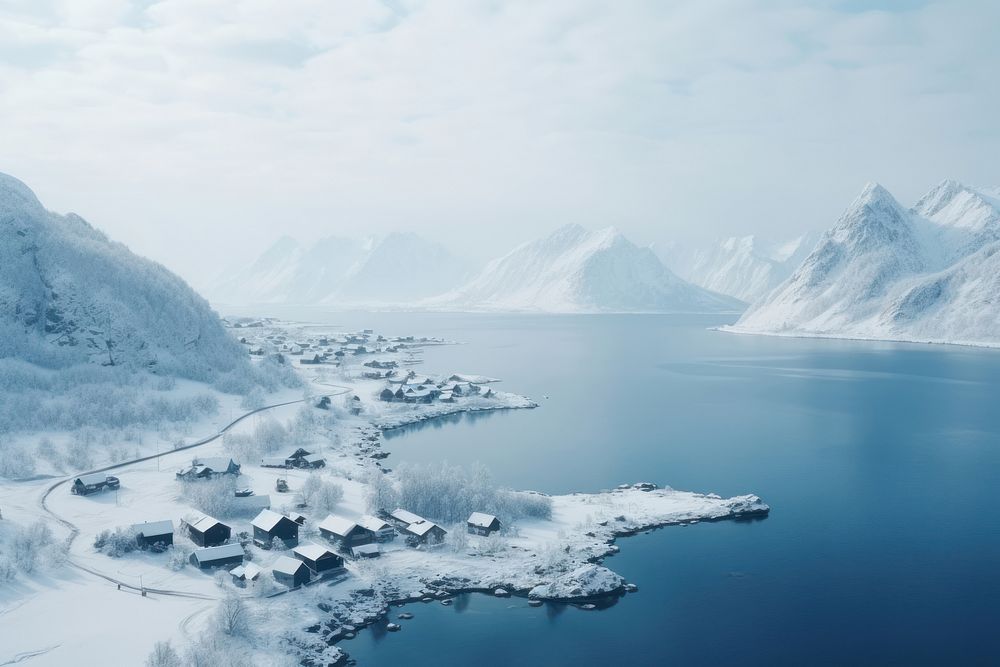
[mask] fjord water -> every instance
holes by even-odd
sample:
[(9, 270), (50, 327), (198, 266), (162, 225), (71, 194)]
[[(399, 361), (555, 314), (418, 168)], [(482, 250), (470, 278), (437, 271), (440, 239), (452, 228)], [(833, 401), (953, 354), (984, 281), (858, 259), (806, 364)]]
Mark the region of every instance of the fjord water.
[(418, 664), (414, 656), (431, 656), (437, 665), (724, 664), (963, 664), (992, 662), (1000, 657), (1000, 513), (995, 505), (1000, 474), (1000, 351), (944, 346), (740, 336), (710, 331), (727, 318), (664, 316), (501, 316), (378, 314), (331, 314), (320, 319), (397, 334), (437, 335), (466, 344), (426, 349), (426, 371), (481, 373), (503, 378), (501, 388), (532, 396), (540, 409), (462, 417), (397, 431), (386, 440), (390, 465), (446, 459), (453, 463), (485, 462), (501, 484), (550, 492), (593, 491), (639, 480), (725, 495), (755, 492), (773, 507), (768, 519), (746, 523), (726, 522), (667, 528), (618, 541), (622, 552), (606, 562), (641, 588), (609, 609), (590, 613), (570, 607), (528, 608), (523, 601), (470, 596), (449, 607), (418, 604), (400, 634), (368, 630), (343, 646), (362, 664)]

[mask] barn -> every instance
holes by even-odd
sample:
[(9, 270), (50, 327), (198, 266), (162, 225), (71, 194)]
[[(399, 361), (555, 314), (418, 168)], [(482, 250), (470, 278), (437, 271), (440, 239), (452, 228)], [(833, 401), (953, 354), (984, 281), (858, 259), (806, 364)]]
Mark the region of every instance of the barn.
[(260, 511), (251, 523), (254, 533), (253, 538), (256, 545), (266, 549), (270, 549), (275, 538), (280, 539), (288, 549), (298, 544), (298, 531), (299, 525), (288, 517), (268, 509)]
[(407, 528), (411, 524), (426, 521), (422, 517), (404, 509), (398, 508), (390, 514), (390, 518), (400, 530)]
[(403, 532), (410, 539), (415, 539), (418, 543), (431, 544), (439, 543), (443, 541), (447, 533), (444, 529), (432, 522), (424, 520), (420, 522), (410, 524)]
[(330, 514), (319, 526), (320, 533), (326, 538), (334, 542), (344, 550), (348, 551), (354, 546), (373, 543), (376, 538), (375, 533), (347, 519)]
[(493, 532), (499, 531), (501, 527), (501, 523), (498, 518), (492, 515), (479, 512), (473, 512), (467, 520), (467, 531), (471, 534), (486, 536)]
[(293, 556), (307, 565), (313, 573), (319, 574), (339, 569), (343, 567), (343, 558), (326, 547), (313, 543), (296, 546), (293, 550)]
[(286, 556), (281, 556), (275, 562), (272, 567), (273, 578), (291, 589), (300, 586), (309, 582), (311, 576), (309, 567), (303, 561)]
[(263, 570), (257, 565), (251, 562), (247, 562), (238, 566), (230, 571), (234, 585), (241, 587), (245, 587), (247, 583), (256, 581)]
[(223, 544), (230, 539), (232, 532), (231, 527), (209, 516), (205, 515), (193, 521), (186, 522), (188, 535), (193, 542), (198, 545), (204, 547), (210, 547)]
[(139, 524), (133, 524), (132, 529), (136, 535), (136, 540), (139, 547), (145, 549), (157, 544), (165, 546), (173, 544), (173, 525), (171, 520), (161, 520), (163, 521), (146, 522)]
[(71, 493), (78, 495), (87, 495), (107, 489), (117, 489), (120, 485), (118, 478), (104, 473), (89, 473), (81, 476), (75, 479), (71, 488)]
[(385, 521), (376, 517), (369, 515), (364, 515), (358, 519), (357, 524), (363, 528), (373, 533), (377, 542), (382, 542), (394, 539), (397, 534), (391, 525)]
[(224, 566), (234, 565), (238, 565), (242, 563), (244, 558), (244, 551), (242, 546), (238, 544), (231, 544), (222, 546), (210, 547), (196, 550), (191, 554), (190, 559), (191, 564), (201, 569), (206, 569)]

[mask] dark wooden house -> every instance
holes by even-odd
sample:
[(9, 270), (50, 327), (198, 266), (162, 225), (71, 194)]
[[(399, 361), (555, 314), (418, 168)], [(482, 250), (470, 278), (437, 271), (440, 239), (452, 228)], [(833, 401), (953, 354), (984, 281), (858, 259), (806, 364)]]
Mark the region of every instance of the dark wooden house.
[(299, 524), (288, 517), (268, 509), (259, 512), (252, 522), (254, 543), (265, 549), (270, 549), (275, 538), (280, 539), (288, 549), (298, 544), (298, 534)]
[(311, 576), (310, 568), (303, 561), (286, 556), (281, 556), (275, 562), (272, 567), (273, 576), (275, 580), (284, 585), (293, 588), (309, 583)]
[(113, 490), (119, 488), (120, 482), (117, 477), (111, 476), (104, 473), (90, 473), (76, 478), (71, 487), (71, 493), (78, 495), (87, 495), (109, 489)]
[(375, 533), (347, 519), (330, 514), (319, 526), (319, 530), (322, 535), (336, 544), (347, 553), (355, 546), (376, 542)]
[(132, 528), (136, 535), (136, 540), (139, 547), (144, 549), (157, 545), (167, 546), (173, 544), (173, 523), (169, 520), (161, 520), (163, 521), (147, 522), (133, 525)]
[(223, 544), (230, 539), (232, 532), (231, 527), (207, 515), (190, 522), (186, 522), (187, 530), (190, 539), (196, 544), (203, 547), (211, 547)]
[(343, 558), (328, 548), (313, 543), (296, 546), (293, 550), (293, 554), (295, 558), (306, 564), (313, 573), (320, 574), (336, 570), (343, 567)]
[(473, 512), (467, 520), (467, 533), (486, 536), (501, 529), (501, 523), (497, 517), (487, 514), (479, 512)]
[(227, 566), (238, 565), (242, 563), (244, 558), (244, 551), (242, 546), (238, 544), (229, 544), (220, 546), (204, 548), (196, 550), (191, 554), (190, 559), (191, 564), (201, 569), (206, 569)]

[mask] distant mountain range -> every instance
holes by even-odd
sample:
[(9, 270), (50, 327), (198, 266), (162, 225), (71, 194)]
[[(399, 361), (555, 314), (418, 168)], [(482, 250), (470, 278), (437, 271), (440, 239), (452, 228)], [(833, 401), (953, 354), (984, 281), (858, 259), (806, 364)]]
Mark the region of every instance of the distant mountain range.
[(700, 288), (679, 278), (664, 266), (651, 249), (638, 247), (613, 228), (589, 231), (577, 225), (569, 225), (559, 229), (547, 237), (520, 245), (505, 255), (492, 261), (469, 283), (421, 304), (431, 308), (457, 310), (518, 311), (569, 313), (580, 312), (738, 312), (745, 305), (735, 299)]
[(751, 306), (731, 330), (758, 333), (866, 338), (990, 345), (1000, 344), (1000, 189), (976, 188), (945, 180), (907, 210), (885, 188), (869, 183), (793, 274), (776, 289)]
[(339, 306), (408, 306), (419, 300), (451, 289), (470, 275), (470, 268), (467, 262), (453, 255), (444, 247), (411, 233), (393, 233), (381, 238), (357, 239), (326, 237), (309, 246), (304, 246), (290, 237), (281, 238), (249, 266), (226, 273), (206, 289), (213, 301), (230, 304), (278, 303), (295, 304), (319, 304)]
[(200, 380), (211, 380), (219, 374), (248, 364), (245, 351), (226, 331), (209, 304), (178, 277), (160, 265), (131, 253), (125, 246), (111, 241), (76, 214), (60, 215), (45, 210), (32, 191), (15, 178), (0, 173), (0, 358), (16, 359), (50, 369), (87, 362), (144, 369)]
[(792, 239), (777, 243), (765, 241), (755, 236), (725, 238), (708, 247), (673, 246), (663, 253), (665, 263), (682, 278), (700, 287), (736, 298), (747, 303), (752, 303), (766, 294), (790, 276), (819, 240), (819, 234), (811, 232)]

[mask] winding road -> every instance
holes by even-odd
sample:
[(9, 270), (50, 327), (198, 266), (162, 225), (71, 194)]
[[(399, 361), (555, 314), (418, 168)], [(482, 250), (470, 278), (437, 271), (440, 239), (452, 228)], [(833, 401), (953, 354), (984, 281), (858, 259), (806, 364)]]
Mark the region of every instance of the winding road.
[[(63, 478), (47, 487), (38, 500), (40, 508), (51, 517), (71, 532), (67, 543), (71, 545), (80, 532), (79, 527), (67, 519), (55, 513), (48, 505), (49, 496), (59, 487), (83, 474), (106, 472), (151, 460), (180, 451), (196, 448), (210, 443), (218, 439), (242, 421), (256, 414), (282, 407), (319, 399), (325, 397), (333, 397), (352, 392), (353, 388), (326, 383), (320, 383), (339, 391), (265, 406), (252, 410), (238, 417), (214, 434), (192, 443), (161, 452), (137, 458)], [(67, 558), (68, 564), (77, 569), (115, 584), (124, 589), (170, 596), (210, 600), (216, 597), (193, 592), (135, 586), (106, 573), (101, 572), (75, 562), (71, 558)]]

